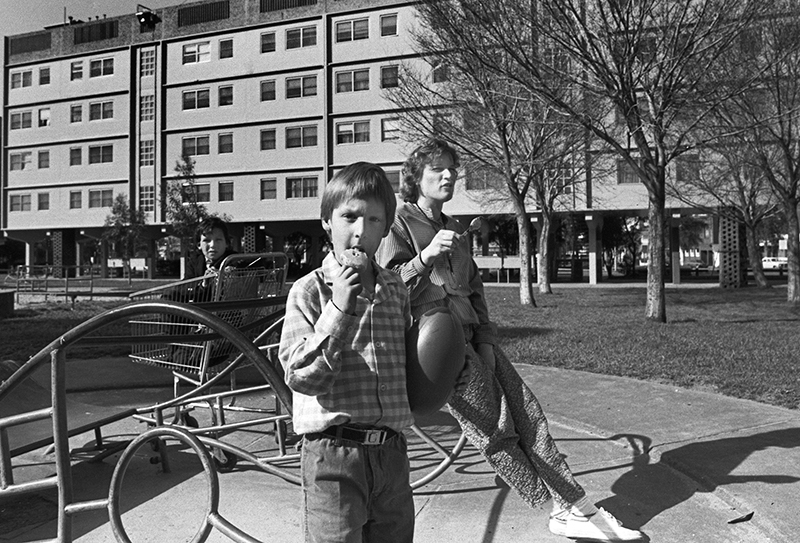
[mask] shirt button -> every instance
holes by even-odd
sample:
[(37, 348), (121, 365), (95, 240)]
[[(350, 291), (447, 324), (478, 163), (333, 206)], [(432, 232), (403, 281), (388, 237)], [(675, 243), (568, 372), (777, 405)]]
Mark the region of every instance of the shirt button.
[(376, 341), (378, 342), (375, 342), (375, 348), (380, 350), (384, 348), (384, 343), (380, 341)]
[(385, 385), (380, 385), (380, 387), (379, 387), (381, 391), (385, 391), (387, 390), (387, 386)]

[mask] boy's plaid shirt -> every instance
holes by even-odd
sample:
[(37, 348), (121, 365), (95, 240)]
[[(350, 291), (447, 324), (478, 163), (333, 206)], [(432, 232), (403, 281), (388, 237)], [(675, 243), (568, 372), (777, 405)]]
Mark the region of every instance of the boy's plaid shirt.
[(293, 420), (295, 431), (300, 434), (318, 432), (330, 426), (344, 423), (374, 427), (386, 426), (399, 431), (413, 423), (406, 390), (406, 376), (405, 335), (412, 322), (407, 288), (398, 275), (373, 263), (377, 271), (374, 300), (359, 296), (355, 315), (345, 315), (332, 302), (332, 283), (341, 266), (330, 252), (320, 268), (295, 282), (289, 293), (278, 357), (285, 370), (286, 382), (293, 391)]

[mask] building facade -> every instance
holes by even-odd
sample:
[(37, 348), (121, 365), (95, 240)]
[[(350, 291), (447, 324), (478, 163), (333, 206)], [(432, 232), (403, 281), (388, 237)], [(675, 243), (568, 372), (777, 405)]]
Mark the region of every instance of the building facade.
[[(323, 233), (319, 221), (319, 201), (327, 181), (341, 167), (362, 159), (380, 164), (396, 184), (407, 146), (399, 137), (398, 114), (384, 92), (397, 84), (401, 63), (420, 62), (411, 45), (416, 13), (413, 3), (393, 0), (207, 0), (117, 17), (61, 23), (38, 32), (6, 37), (5, 82), (3, 109), (3, 163), (0, 224), (5, 236), (27, 243), (27, 264), (38, 263), (34, 248), (45, 243), (52, 265), (86, 264), (88, 243), (99, 238), (114, 197), (124, 193), (131, 205), (146, 212), (152, 255), (156, 240), (168, 234), (164, 201), (167, 185), (178, 178), (174, 166), (185, 155), (194, 161), (196, 195), (211, 211), (229, 216), (241, 250), (281, 249), (287, 236), (300, 232), (309, 238), (309, 254), (316, 256)], [(571, 190), (564, 209), (585, 214), (593, 230), (602, 226), (596, 208), (643, 214), (647, 207), (647, 192), (638, 180), (625, 178), (622, 162), (616, 175), (594, 184), (595, 209), (582, 197), (590, 191), (579, 183)], [(489, 206), (482, 190), (472, 188), (468, 178), (459, 186), (447, 212), (465, 218), (488, 213), (511, 213), (511, 207)]]

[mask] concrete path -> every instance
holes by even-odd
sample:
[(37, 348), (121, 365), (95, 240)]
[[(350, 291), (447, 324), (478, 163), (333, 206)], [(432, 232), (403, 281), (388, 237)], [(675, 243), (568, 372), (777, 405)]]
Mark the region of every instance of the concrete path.
[[(642, 529), (653, 543), (781, 543), (796, 540), (800, 533), (800, 412), (752, 402), (630, 379), (519, 364), (518, 370), (542, 403), (550, 421), (553, 436), (591, 499), (617, 516), (627, 526)], [(532, 510), (495, 476), (475, 450), (468, 446), (453, 466), (414, 495), (417, 511), (417, 543), (507, 543), (568, 541), (547, 531), (548, 506)], [(166, 475), (150, 463), (152, 451), (142, 450), (125, 475), (123, 522), (133, 542), (189, 542), (202, 521), (208, 489), (195, 455), (178, 451), (171, 455), (172, 472)], [(220, 474), (221, 515), (262, 542), (299, 542), (299, 488), (277, 477), (262, 473), (241, 462), (234, 472)], [(54, 493), (0, 501), (0, 541), (26, 542), (56, 536)], [(107, 494), (113, 462), (75, 465), (75, 482), (82, 497), (102, 498)], [(77, 515), (73, 532), (78, 542), (95, 543), (113, 541), (106, 513), (102, 511)], [(101, 390), (86, 390), (77, 375), (74, 387), (85, 391), (77, 398), (84, 403), (119, 405), (158, 396), (155, 390), (110, 394)], [(272, 437), (256, 432), (240, 432), (233, 438), (254, 452), (265, 448)], [(53, 469), (41, 452), (24, 457), (27, 465), (17, 477)], [(442, 413), (435, 425), (455, 440), (456, 428), (448, 414)], [(111, 432), (131, 436), (142, 429), (142, 424), (128, 421)], [(216, 530), (207, 541), (231, 541)], [(87, 376), (93, 374), (92, 363), (83, 364)]]

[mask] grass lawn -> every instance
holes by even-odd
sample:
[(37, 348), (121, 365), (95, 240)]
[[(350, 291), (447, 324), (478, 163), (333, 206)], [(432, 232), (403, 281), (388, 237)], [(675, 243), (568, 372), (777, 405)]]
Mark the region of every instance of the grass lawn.
[(751, 288), (729, 289), (667, 289), (667, 325), (644, 321), (645, 288), (554, 288), (554, 295), (536, 295), (537, 308), (519, 305), (517, 288), (486, 286), (491, 318), (498, 324), (502, 347), (512, 361), (595, 372), (697, 388), (795, 409), (800, 408), (800, 311), (787, 305), (785, 287), (766, 290)]
[[(647, 323), (644, 318), (645, 288), (556, 287), (553, 295), (536, 295), (538, 307), (520, 306), (516, 287), (486, 286), (491, 318), (498, 324), (502, 347), (512, 361), (617, 375), (701, 389), (800, 410), (800, 310), (787, 306), (785, 286), (764, 291), (752, 288), (726, 290), (717, 288), (667, 289), (667, 324)], [(0, 322), (0, 360), (12, 359), (22, 363), (61, 334), (90, 317), (119, 303), (115, 301), (78, 301), (73, 312), (67, 304), (33, 304), (17, 310), (14, 317)], [(127, 345), (75, 348), (72, 356), (81, 357), (128, 354)], [(127, 323), (120, 322), (102, 333), (129, 334)]]

